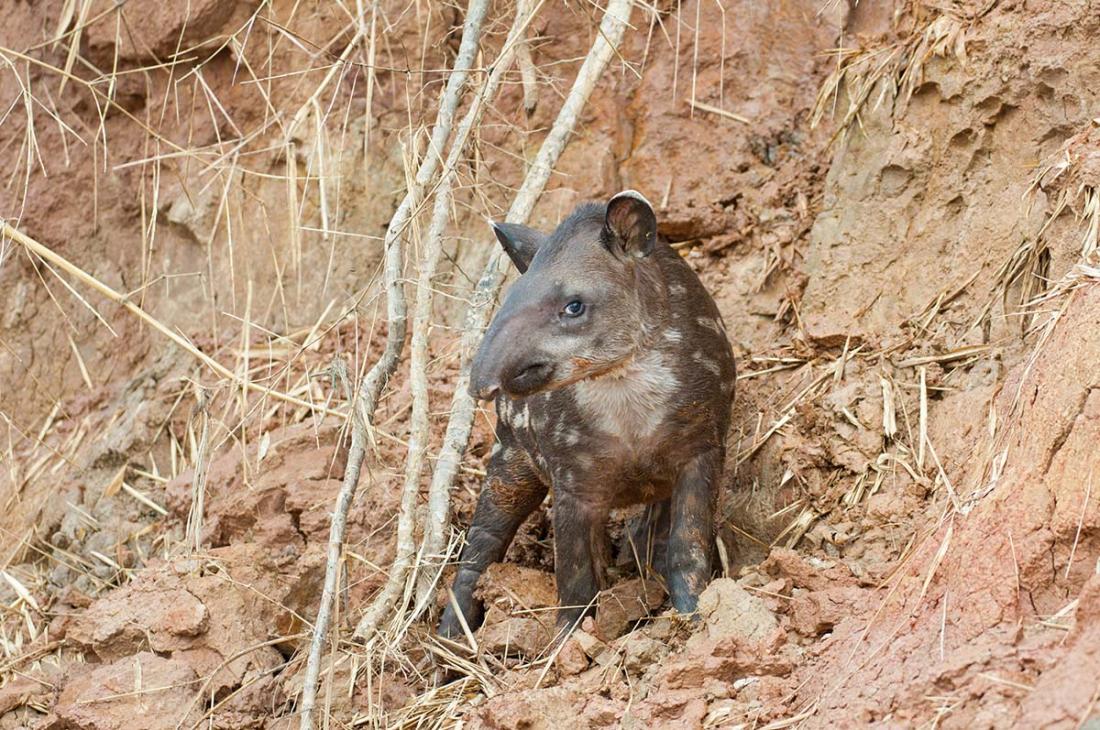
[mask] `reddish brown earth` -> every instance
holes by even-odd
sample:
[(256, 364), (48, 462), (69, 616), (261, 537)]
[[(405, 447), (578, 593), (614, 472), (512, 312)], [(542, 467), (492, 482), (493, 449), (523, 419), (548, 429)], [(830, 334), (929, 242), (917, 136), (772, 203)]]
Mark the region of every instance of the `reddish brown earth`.
[[(340, 639), (320, 695), (334, 726), (597, 727), (1080, 727), (1096, 715), (1100, 691), (1100, 272), (1096, 241), (1100, 204), (1100, 11), (1094, 2), (659, 2), (659, 25), (637, 9), (623, 49), (596, 91), (534, 217), (549, 226), (580, 200), (634, 187), (659, 203), (663, 232), (701, 274), (720, 305), (742, 367), (721, 510), (725, 570), (703, 596), (697, 625), (668, 613), (660, 583), (642, 580), (623, 559), (597, 613), (552, 657), (545, 653), (555, 596), (549, 521), (538, 512), (480, 589), (488, 617), (459, 682), (436, 686), (425, 623), (394, 644), (348, 642), (351, 625), (383, 583), (393, 552), (410, 405), (405, 365), (382, 397), (378, 434), (349, 523), (346, 588), (337, 605)], [(333, 4), (229, 2), (87, 4), (70, 82), (60, 85), (72, 37), (51, 43), (75, 3), (14, 1), (0, 30), (0, 142), (6, 164), (0, 217), (122, 293), (221, 363), (268, 387), (341, 409), (344, 394), (322, 375), (336, 355), (360, 369), (377, 358), (386, 334), (377, 278), (382, 233), (402, 190), (409, 124), (430, 124), (463, 18), (445, 4), (381, 2), (377, 73), (368, 110), (364, 50), (321, 96), (325, 124), (291, 122), (356, 33), (349, 14)], [(230, 386), (133, 315), (77, 282), (72, 291), (15, 243), (0, 242), (0, 650), (0, 728), (292, 727), (323, 576), (329, 517), (347, 457), (338, 420)], [(591, 41), (598, 15), (590, 3), (548, 4), (532, 27), (539, 103), (527, 116), (517, 73), (480, 132), (477, 162), (464, 169), (432, 334), (432, 457), (441, 440), (457, 363), (455, 331), (488, 245), (483, 219), (504, 210)], [(491, 440), (491, 415), (480, 414), (455, 495), (456, 524), (468, 521)], [(184, 540), (197, 463), (208, 465), (200, 550)], [(498, 49), (512, 10), (496, 2), (486, 45)]]

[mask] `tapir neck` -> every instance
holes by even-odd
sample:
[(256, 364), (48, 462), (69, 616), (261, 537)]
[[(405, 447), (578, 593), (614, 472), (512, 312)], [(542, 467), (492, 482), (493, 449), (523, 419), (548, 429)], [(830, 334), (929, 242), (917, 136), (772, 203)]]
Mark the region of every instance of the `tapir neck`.
[(675, 252), (658, 250), (647, 259), (639, 262), (635, 267), (636, 290), (638, 299), (638, 310), (640, 314), (640, 325), (636, 349), (639, 353), (655, 346), (670, 317), (669, 299), (666, 274), (664, 268), (662, 258)]

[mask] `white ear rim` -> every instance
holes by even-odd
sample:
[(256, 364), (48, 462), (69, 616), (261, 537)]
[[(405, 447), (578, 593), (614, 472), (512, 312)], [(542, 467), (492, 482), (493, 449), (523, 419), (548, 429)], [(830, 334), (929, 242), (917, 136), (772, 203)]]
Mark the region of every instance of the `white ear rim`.
[[(647, 207), (652, 215), (656, 218), (656, 212), (652, 204), (646, 197), (636, 190), (631, 189), (627, 189), (611, 197), (608, 203), (609, 206), (616, 201), (620, 199), (632, 199), (642, 203)], [(629, 255), (633, 258), (641, 259), (648, 256), (650, 252), (632, 251)]]
[(609, 203), (621, 198), (630, 198), (645, 203), (652, 211), (653, 205), (646, 197), (636, 190), (629, 189), (621, 192), (613, 196), (609, 201)]

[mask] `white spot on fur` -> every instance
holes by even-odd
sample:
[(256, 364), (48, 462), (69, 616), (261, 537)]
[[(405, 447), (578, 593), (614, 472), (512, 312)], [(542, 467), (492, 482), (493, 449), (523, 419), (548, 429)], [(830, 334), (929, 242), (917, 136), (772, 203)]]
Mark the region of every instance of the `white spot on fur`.
[(674, 343), (680, 343), (683, 339), (683, 335), (681, 331), (674, 329), (668, 329), (663, 333), (663, 337), (667, 342)]
[(523, 404), (520, 408), (515, 411), (512, 415), (511, 425), (515, 428), (524, 429), (528, 427), (529, 423), (529, 412), (527, 404)]
[(490, 456), (495, 457), (502, 449), (501, 444), (497, 441), (492, 448)]
[(604, 376), (578, 382), (574, 391), (576, 401), (585, 416), (604, 432), (618, 436), (628, 443), (650, 436), (659, 426), (669, 411), (671, 398), (680, 384), (672, 370), (665, 362), (660, 352), (652, 351), (635, 359), (629, 364)]
[(698, 325), (711, 330), (718, 334), (724, 334), (724, 329), (718, 320), (708, 317), (698, 317), (696, 321)]
[(677, 284), (670, 284), (668, 288), (670, 293), (675, 296), (681, 296), (686, 293), (686, 289), (683, 285)]
[(721, 376), (721, 370), (718, 364), (709, 358), (705, 357), (701, 351), (697, 351), (692, 354), (692, 359), (708, 370), (716, 376)]

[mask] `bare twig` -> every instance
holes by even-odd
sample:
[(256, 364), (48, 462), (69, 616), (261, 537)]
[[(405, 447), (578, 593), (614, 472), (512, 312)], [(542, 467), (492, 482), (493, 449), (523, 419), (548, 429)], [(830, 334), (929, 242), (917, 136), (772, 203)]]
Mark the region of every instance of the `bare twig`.
[[(406, 476), (406, 489), (417, 487), (427, 445), (429, 404), (426, 373), (427, 359), (427, 343), (433, 291), (431, 281), (442, 252), (442, 239), (451, 208), (451, 193), (466, 143), (515, 58), (518, 62), (524, 45), (524, 32), (542, 3), (535, 4), (532, 0), (521, 0), (517, 5), (514, 23), (489, 76), (458, 128), (436, 191), (432, 218), (425, 247), (424, 261), (420, 269), (411, 350), (410, 377), (413, 400), (412, 426)], [(440, 557), (445, 545), (449, 519), (450, 495), (446, 485), (433, 480), (430, 490), (422, 553), (429, 561)], [(441, 565), (434, 569), (429, 565), (419, 572), (417, 587), (417, 602), (414, 614), (419, 615), (432, 597)]]
[[(387, 230), (385, 242), (385, 280), (388, 303), (388, 329), (386, 346), (382, 357), (369, 371), (352, 406), (352, 443), (343, 482), (330, 528), (325, 583), (312, 638), (303, 687), (300, 728), (311, 730), (321, 656), (331, 616), (339, 570), (347, 514), (354, 497), (365, 452), (366, 437), (380, 393), (396, 367), (405, 339), (405, 304), (401, 274), (402, 260), (401, 239), (424, 194), (424, 188), (434, 175), (445, 144), (450, 135), (454, 114), (479, 45), (482, 24), (488, 7), (488, 0), (470, 0), (459, 51), (445, 90), (427, 154)], [(402, 514), (416, 505), (407, 506), (402, 499)], [(403, 535), (398, 534), (398, 550), (400, 555)], [(411, 543), (411, 533), (404, 541)]]
[[(572, 88), (509, 210), (506, 221), (517, 223), (526, 222), (545, 186), (554, 165), (562, 152), (587, 100), (623, 37), (634, 0), (610, 0), (597, 37), (579, 72)], [(447, 500), (463, 454), (467, 446), (473, 419), (475, 404), (468, 392), (471, 357), (479, 341), (504, 278), (506, 257), (500, 247), (494, 247), (475, 290), (472, 302), (466, 314), (460, 348), (462, 362), (450, 408), (451, 415), (442, 446), (435, 465), (430, 493)]]
[(468, 6), (460, 49), (447, 83), (430, 140), (428, 149), (418, 169), (414, 180), (394, 214), (387, 229), (384, 244), (385, 255), (384, 276), (387, 301), (387, 340), (382, 356), (368, 372), (361, 388), (361, 407), (370, 420), (382, 391), (397, 367), (405, 342), (407, 313), (403, 288), (402, 265), (403, 261), (401, 241), (424, 196), (425, 188), (434, 176), (442, 157), (444, 145), (450, 136), (453, 120), (461, 94), (477, 51), (483, 21), (489, 4), (488, 0), (471, 0)]
[[(336, 593), (347, 517), (359, 479), (368, 441), (368, 426), (360, 410), (352, 407), (351, 441), (347, 464), (330, 529), (327, 553), (325, 581), (317, 617), (312, 635), (302, 691), (300, 728), (310, 730), (313, 726), (312, 716), (316, 700), (316, 693), (322, 653)], [(348, 398), (352, 398), (352, 389), (349, 384), (346, 362), (336, 359), (331, 367), (334, 384), (340, 384)]]

